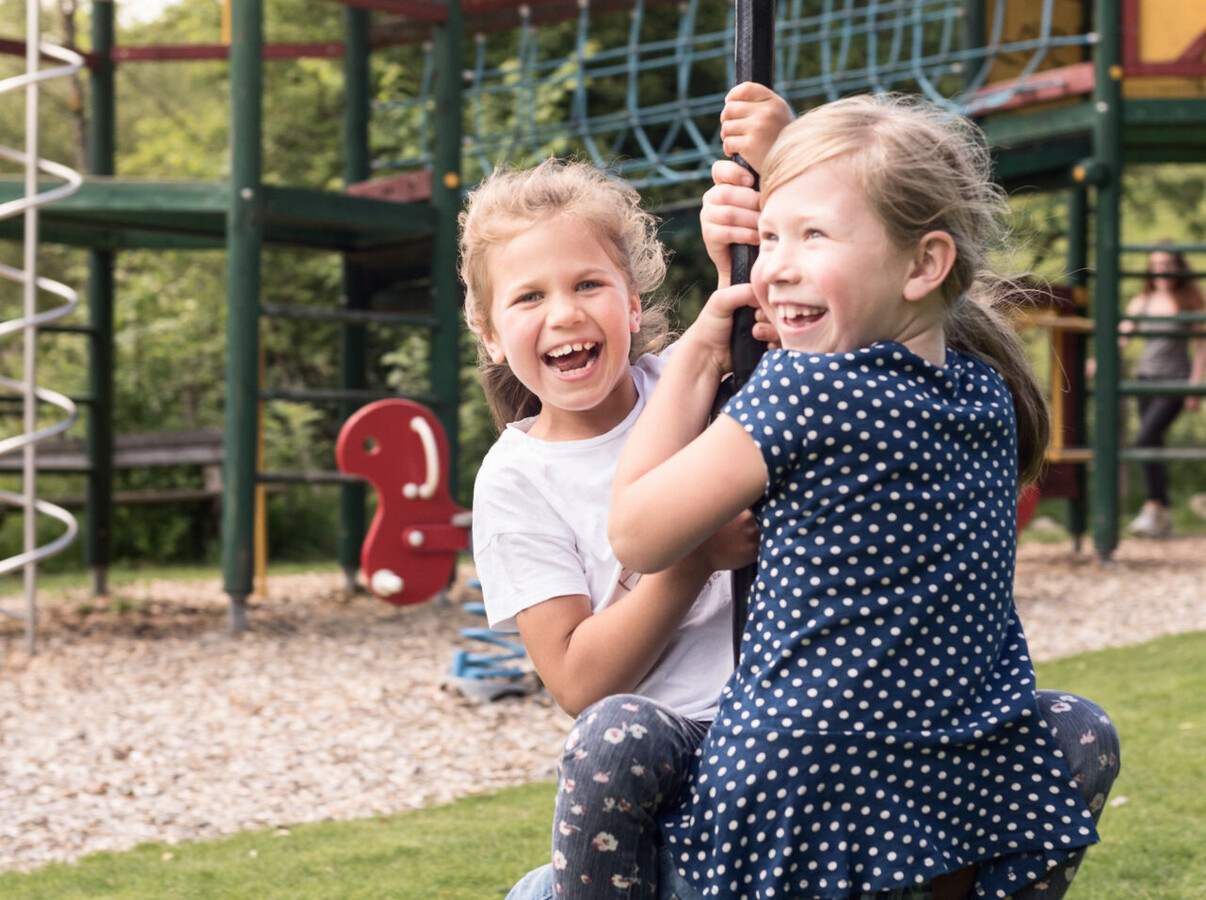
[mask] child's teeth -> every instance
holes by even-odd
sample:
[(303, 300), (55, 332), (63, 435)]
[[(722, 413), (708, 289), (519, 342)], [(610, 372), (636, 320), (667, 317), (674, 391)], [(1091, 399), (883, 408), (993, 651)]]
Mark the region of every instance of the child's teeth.
[(592, 349), (595, 345), (594, 342), (571, 343), (555, 349), (547, 354), (550, 358), (558, 358), (573, 352)]

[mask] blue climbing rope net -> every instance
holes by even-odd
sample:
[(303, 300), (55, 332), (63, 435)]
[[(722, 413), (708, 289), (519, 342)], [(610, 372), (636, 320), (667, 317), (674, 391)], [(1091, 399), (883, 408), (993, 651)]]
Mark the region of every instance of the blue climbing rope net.
[[(527, 5), (519, 5), (520, 26), (510, 33), (475, 35), (464, 78), (464, 181), (473, 184), (500, 163), (526, 165), (550, 155), (577, 155), (614, 170), (638, 187), (707, 179), (712, 161), (721, 156), (717, 116), (733, 78), (733, 6), (716, 0), (687, 0), (671, 6), (634, 1), (628, 13), (593, 13), (589, 0), (580, 0), (577, 21), (537, 26)], [(1045, 70), (1088, 59), (1095, 39), (1079, 12), (1083, 5), (1060, 0), (985, 0), (971, 22), (967, 0), (779, 0), (775, 32), (775, 87), (798, 111), (852, 93), (897, 91), (921, 94), (962, 113), (984, 113), (1014, 101)], [(412, 96), (378, 102), (379, 133), (406, 136), (394, 142), (395, 156), (375, 163), (378, 171), (412, 169), (431, 165), (434, 57), (427, 47), (420, 83)]]

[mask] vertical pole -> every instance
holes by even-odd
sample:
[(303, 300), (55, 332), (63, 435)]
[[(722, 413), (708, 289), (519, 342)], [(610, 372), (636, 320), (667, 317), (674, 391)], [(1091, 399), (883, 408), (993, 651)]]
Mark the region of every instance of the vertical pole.
[[(735, 8), (734, 67), (737, 82), (754, 81), (773, 88), (775, 0), (738, 0)], [(733, 370), (730, 386), (734, 391), (740, 389), (752, 374), (766, 347), (752, 337), (755, 311), (747, 308), (737, 311), (733, 319), (731, 346)], [(748, 597), (756, 576), (756, 566), (751, 565), (732, 572), (732, 587), (734, 610), (733, 634), (734, 658), (738, 660), (748, 607)], [(757, 248), (746, 245), (731, 245), (731, 280), (733, 284), (748, 283), (752, 267), (757, 255)], [(748, 169), (747, 164), (738, 157), (737, 161)]]
[[(93, 576), (93, 594), (107, 594), (107, 570), (111, 560), (111, 531), (112, 527), (114, 352), (113, 324), (115, 251), (93, 248), (88, 251), (89, 283), (89, 392), (92, 402), (88, 411), (87, 452), (85, 557)], [(92, 50), (97, 62), (91, 73), (90, 116), (88, 135), (88, 168), (90, 175), (115, 175), (115, 104), (114, 71), (111, 55), (114, 38), (114, 5), (112, 0), (93, 0), (91, 26)]]
[(459, 449), (458, 409), (460, 358), (460, 291), (456, 273), (457, 219), (461, 204), (462, 93), (461, 89), (463, 21), (460, 0), (449, 0), (447, 21), (436, 28), (435, 43), (436, 74), (435, 97), (435, 145), (433, 155), (432, 199), (437, 222), (434, 236), (432, 282), (434, 313), (438, 323), (433, 333), (431, 352), (431, 381), (434, 393), (438, 399), (435, 411), (449, 438), (449, 490), (455, 497)]
[[(985, 34), (985, 21), (986, 5), (985, 0), (964, 0), (963, 7), (963, 48), (968, 51), (977, 50), (984, 46)], [(975, 83), (978, 71), (969, 58), (963, 65), (961, 78), (965, 90)]]
[[(37, 367), (37, 327), (30, 322), (37, 313), (37, 272), (39, 229), (38, 207), (31, 205), (24, 212), (23, 268), (25, 280), (23, 286), (23, 316), (28, 321), (23, 331), (23, 428), (26, 435), (37, 431), (37, 404), (36, 389)], [(38, 193), (39, 115), (39, 84), (31, 79), (26, 87), (24, 188), (26, 198), (33, 197)], [(24, 508), (23, 533), (24, 553), (31, 554), (37, 549), (36, 488), (36, 444), (31, 442), (23, 447), (23, 488)], [(31, 656), (35, 651), (37, 621), (36, 592), (37, 563), (32, 558), (23, 569), (26, 608), (25, 625), (27, 649)], [(40, 9), (37, 0), (26, 0), (26, 70), (30, 77), (40, 69)]]
[[(267, 498), (266, 485), (257, 480), (254, 487), (253, 546), (253, 597), (265, 598), (268, 592), (267, 583), (268, 543)], [(265, 402), (257, 399), (256, 410), (255, 472), (262, 472), (266, 466), (266, 450), (263, 424), (264, 420)], [(263, 384), (265, 369), (265, 360), (262, 344), (257, 352), (257, 384)]]
[[(1067, 211), (1068, 223), (1067, 266), (1070, 284), (1079, 296), (1085, 291), (1088, 278), (1088, 193), (1085, 187), (1074, 187), (1069, 190)], [(1071, 413), (1073, 430), (1082, 446), (1086, 441), (1087, 429), (1086, 404), (1086, 379), (1083, 364), (1087, 357), (1087, 335), (1077, 332), (1071, 336), (1075, 349), (1073, 357), (1081, 367), (1080, 371), (1069, 373), (1070, 382), (1080, 388), (1074, 394), (1074, 404)], [(1087, 465), (1076, 465), (1076, 496), (1069, 504), (1069, 530), (1073, 537), (1075, 549), (1079, 550), (1082, 537), (1088, 529), (1087, 513), (1089, 488)]]
[(231, 168), (226, 236), (228, 248), (227, 289), (227, 367), (222, 535), (224, 587), (230, 598), (230, 627), (236, 631), (247, 628), (246, 603), (252, 589), (258, 385), (259, 303), (261, 274), (262, 222), (260, 218), (263, 14), (262, 0), (234, 0), (230, 56), (231, 110), (230, 137)]
[[(370, 177), (369, 130), (370, 77), (369, 14), (367, 10), (345, 7), (343, 152), (345, 185), (366, 180)], [(349, 591), (355, 591), (360, 549), (365, 538), (366, 486), (361, 483), (340, 485), (339, 559)], [(365, 387), (366, 329), (362, 324), (344, 323), (341, 329), (341, 384), (344, 389), (360, 389)], [(368, 303), (361, 266), (345, 254), (343, 258), (343, 305), (349, 309), (365, 309)], [(346, 401), (339, 408), (340, 419), (345, 422), (355, 411), (355, 404)]]
[(1095, 60), (1095, 92), (1096, 115), (1093, 128), (1094, 154), (1105, 169), (1105, 180), (1097, 187), (1095, 215), (1096, 234), (1094, 300), (1094, 338), (1097, 363), (1094, 404), (1092, 524), (1095, 547), (1103, 560), (1108, 560), (1117, 545), (1119, 510), (1118, 469), (1119, 400), (1118, 295), (1120, 239), (1120, 207), (1122, 172), (1122, 116), (1119, 8), (1114, 0), (1094, 0), (1098, 39)]

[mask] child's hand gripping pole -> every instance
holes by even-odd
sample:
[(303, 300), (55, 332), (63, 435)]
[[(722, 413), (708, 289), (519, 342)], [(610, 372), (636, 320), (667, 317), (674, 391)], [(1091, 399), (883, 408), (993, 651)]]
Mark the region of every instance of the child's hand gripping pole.
[[(737, 0), (735, 11), (735, 83), (751, 81), (771, 87), (773, 82), (775, 0)], [(735, 392), (750, 378), (767, 345), (754, 339), (752, 332), (756, 314), (753, 308), (742, 308), (734, 314), (731, 344), (733, 371), (728, 383), (730, 391)], [(734, 631), (734, 659), (738, 658), (747, 612), (749, 594), (756, 572), (755, 565), (733, 571)], [(734, 244), (731, 249), (731, 284), (748, 283), (757, 251), (756, 247)], [(752, 172), (757, 189), (757, 174), (738, 156), (736, 160)]]

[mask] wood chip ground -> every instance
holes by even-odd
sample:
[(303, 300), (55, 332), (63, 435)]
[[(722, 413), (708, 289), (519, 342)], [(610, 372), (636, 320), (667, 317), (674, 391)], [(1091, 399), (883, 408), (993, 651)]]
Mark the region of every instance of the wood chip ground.
[[(37, 656), (25, 654), (22, 624), (0, 618), (0, 870), (27, 869), (101, 850), (122, 850), (141, 842), (204, 839), (249, 829), (395, 813), (450, 801), (464, 795), (553, 777), (553, 758), (571, 721), (542, 693), (490, 702), (470, 701), (445, 685), (453, 650), (468, 647), (459, 629), (483, 623), (459, 606), (471, 593), (459, 584), (450, 602), (402, 608), (343, 592), (341, 575), (275, 577), (249, 615), (255, 630), (233, 635), (226, 629), (226, 599), (218, 581), (154, 581), (114, 590), (107, 604), (98, 604), (82, 590), (43, 607)], [(1111, 563), (1101, 564), (1089, 548), (1074, 553), (1068, 542), (1022, 545), (1015, 594), (1034, 656), (1041, 660), (1109, 646), (1139, 643), (1167, 633), (1206, 629), (1206, 536), (1158, 541), (1123, 541)], [(21, 603), (11, 596), (0, 601), (11, 610)]]

